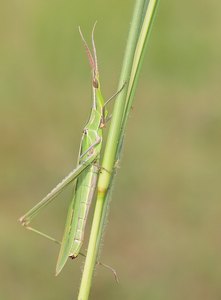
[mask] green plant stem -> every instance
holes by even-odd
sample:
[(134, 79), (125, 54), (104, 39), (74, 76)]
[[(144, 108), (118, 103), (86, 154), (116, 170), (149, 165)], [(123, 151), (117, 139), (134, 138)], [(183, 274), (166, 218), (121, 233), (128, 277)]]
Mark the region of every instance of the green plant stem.
[(122, 149), (123, 140), (125, 131), (126, 125), (130, 111), (131, 110), (134, 97), (138, 82), (140, 72), (142, 65), (147, 44), (149, 38), (156, 13), (159, 2), (159, 0), (150, 0), (148, 3), (148, 7), (145, 8), (145, 13), (143, 18), (143, 22), (141, 28), (139, 38), (138, 40), (133, 62), (133, 66), (131, 71), (131, 75), (128, 89), (127, 100), (127, 104), (125, 108), (125, 112), (121, 128), (120, 140), (118, 145), (117, 154), (117, 160), (119, 160)]
[[(140, 38), (140, 34), (143, 29), (143, 24), (149, 7), (152, 2), (157, 2), (157, 0), (148, 1), (146, 0), (137, 0), (135, 4), (131, 25), (125, 52), (119, 84), (119, 90), (126, 81), (127, 85), (119, 95), (115, 103), (112, 119), (109, 131), (102, 164), (102, 171), (99, 177), (98, 184), (98, 192), (93, 220), (86, 258), (79, 292), (78, 300), (87, 300), (89, 296), (93, 274), (94, 269), (99, 251), (102, 234), (106, 221), (106, 215), (108, 204), (108, 197), (117, 160), (120, 151), (121, 151), (126, 119), (127, 119), (127, 112), (130, 108), (127, 103), (132, 103), (131, 98), (134, 94), (135, 87), (137, 82), (137, 72), (133, 65), (134, 65), (135, 53), (137, 48), (137, 44)], [(137, 67), (140, 65), (138, 62)]]

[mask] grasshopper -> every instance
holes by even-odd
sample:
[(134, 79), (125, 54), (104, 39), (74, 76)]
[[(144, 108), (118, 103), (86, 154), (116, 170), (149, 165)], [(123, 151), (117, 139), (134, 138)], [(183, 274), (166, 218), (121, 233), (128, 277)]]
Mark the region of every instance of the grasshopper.
[[(110, 100), (112, 100), (123, 88), (123, 87), (105, 102), (101, 92), (98, 69), (96, 49), (94, 39), (94, 34), (95, 24), (92, 31), (92, 47), (93, 51), (91, 52), (87, 44), (79, 26), (79, 31), (85, 48), (92, 71), (92, 84), (93, 100), (90, 117), (86, 125), (83, 130), (77, 164), (76, 168), (72, 171), (35, 206), (19, 219), (22, 225), (31, 230), (60, 244), (60, 251), (58, 257), (56, 268), (56, 275), (58, 275), (63, 268), (68, 258), (76, 258), (80, 252), (83, 243), (85, 227), (90, 206), (97, 184), (97, 179), (101, 168), (99, 167), (100, 155), (103, 143), (103, 130), (108, 119), (107, 117), (108, 113), (106, 107)], [(43, 208), (53, 201), (56, 196), (69, 184), (74, 182), (76, 180), (74, 194), (69, 207), (63, 236), (61, 243), (49, 236), (29, 226), (29, 225), (32, 220), (41, 210)]]

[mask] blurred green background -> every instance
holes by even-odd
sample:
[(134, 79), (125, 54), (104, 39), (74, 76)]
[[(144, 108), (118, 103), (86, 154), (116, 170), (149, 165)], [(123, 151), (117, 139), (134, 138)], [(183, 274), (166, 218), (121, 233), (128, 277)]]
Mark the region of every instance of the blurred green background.
[[(128, 126), (122, 162), (115, 184), (102, 250), (101, 260), (116, 268), (121, 284), (116, 284), (111, 273), (102, 267), (97, 267), (90, 299), (111, 299), (192, 300), (221, 299), (221, 175), (221, 140), (221, 86), (220, 82), (221, 68), (220, 1), (178, 1), (161, 1), (142, 71), (135, 102)], [(44, 299), (76, 299), (83, 263), (82, 258), (69, 262), (59, 277), (54, 276), (58, 247), (52, 243), (25, 230), (18, 224), (17, 219), (38, 201), (60, 180), (70, 171), (76, 161), (81, 132), (89, 113), (91, 103), (90, 72), (85, 53), (76, 27), (80, 24), (85, 35), (89, 39), (92, 26), (97, 19), (96, 35), (101, 79), (106, 99), (116, 91), (127, 34), (134, 1), (71, 1), (13, 0), (1, 2), (0, 17), (0, 82), (1, 180), (0, 241), (0, 299), (6, 300), (17, 299), (27, 300)], [(62, 234), (71, 190), (67, 190), (53, 206), (42, 214), (35, 223), (37, 227), (59, 238)]]

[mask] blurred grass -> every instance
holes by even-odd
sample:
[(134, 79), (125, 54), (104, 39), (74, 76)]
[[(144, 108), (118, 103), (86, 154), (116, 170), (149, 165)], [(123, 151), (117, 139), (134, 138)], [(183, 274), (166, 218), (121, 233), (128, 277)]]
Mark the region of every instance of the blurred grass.
[[(220, 183), (221, 163), (220, 159), (221, 147), (220, 134), (221, 130), (220, 73), (221, 54), (220, 20), (219, 14), (221, 4), (216, 1), (201, 1), (200, 10), (197, 2), (186, 1), (182, 3), (173, 0), (160, 3), (159, 9), (142, 72), (134, 108), (132, 112), (126, 138), (123, 159), (114, 191), (104, 242), (102, 260), (117, 268), (121, 285), (116, 285), (110, 273), (106, 269), (97, 268), (91, 299), (144, 299), (165, 300), (200, 299), (221, 299), (220, 277), (221, 241), (220, 234), (221, 222)], [(72, 299), (79, 286), (82, 260), (70, 262), (58, 278), (53, 277), (58, 250), (56, 246), (24, 230), (17, 222), (18, 217), (45, 195), (51, 187), (69, 171), (75, 163), (82, 128), (88, 115), (91, 99), (89, 68), (77, 29), (79, 23), (88, 38), (94, 21), (98, 20), (96, 39), (103, 90), (108, 98), (116, 89), (133, 1), (124, 2), (113, 1), (109, 7), (102, 1), (85, 2), (31, 1), (2, 2), (0, 14), (0, 80), (1, 188), (0, 234), (1, 246), (0, 299), (8, 300), (15, 299)], [(70, 191), (66, 191), (51, 211), (44, 212), (36, 224), (59, 237), (62, 233)]]

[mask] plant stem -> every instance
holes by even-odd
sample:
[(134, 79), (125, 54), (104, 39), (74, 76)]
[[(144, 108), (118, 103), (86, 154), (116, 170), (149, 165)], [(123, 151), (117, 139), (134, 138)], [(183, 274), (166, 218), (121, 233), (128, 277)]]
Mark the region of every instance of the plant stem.
[[(132, 99), (137, 84), (137, 80), (140, 67), (140, 59), (142, 56), (143, 51), (139, 52), (137, 47), (140, 40), (140, 34), (145, 30), (144, 25), (149, 7), (156, 6), (157, 0), (137, 0), (134, 9), (128, 38), (123, 62), (121, 74), (119, 81), (119, 89), (127, 82), (126, 86), (119, 95), (115, 103), (112, 119), (109, 131), (103, 159), (102, 164), (102, 171), (99, 177), (98, 184), (98, 192), (88, 248), (78, 298), (78, 300), (87, 300), (89, 296), (94, 269), (98, 254), (103, 231), (106, 221), (109, 193), (112, 184), (116, 162), (119, 157), (122, 148), (123, 138), (126, 121), (132, 103)], [(152, 17), (155, 12), (154, 8), (150, 13), (151, 15), (149, 22), (152, 22)], [(139, 47), (144, 47), (146, 36), (143, 41)], [(148, 26), (147, 30), (149, 33), (150, 26)], [(134, 54), (138, 52), (137, 56)]]
[(118, 145), (117, 156), (116, 160), (119, 160), (122, 149), (123, 140), (127, 121), (132, 105), (136, 89), (138, 82), (140, 72), (142, 65), (147, 44), (151, 31), (154, 19), (156, 15), (157, 8), (160, 0), (149, 0), (151, 1), (146, 1), (145, 6), (147, 6), (147, 2), (149, 7), (145, 7), (145, 11), (138, 41), (137, 40), (137, 45), (134, 57), (133, 63), (128, 90), (127, 99), (127, 104), (125, 108), (125, 112), (121, 128), (120, 140)]

